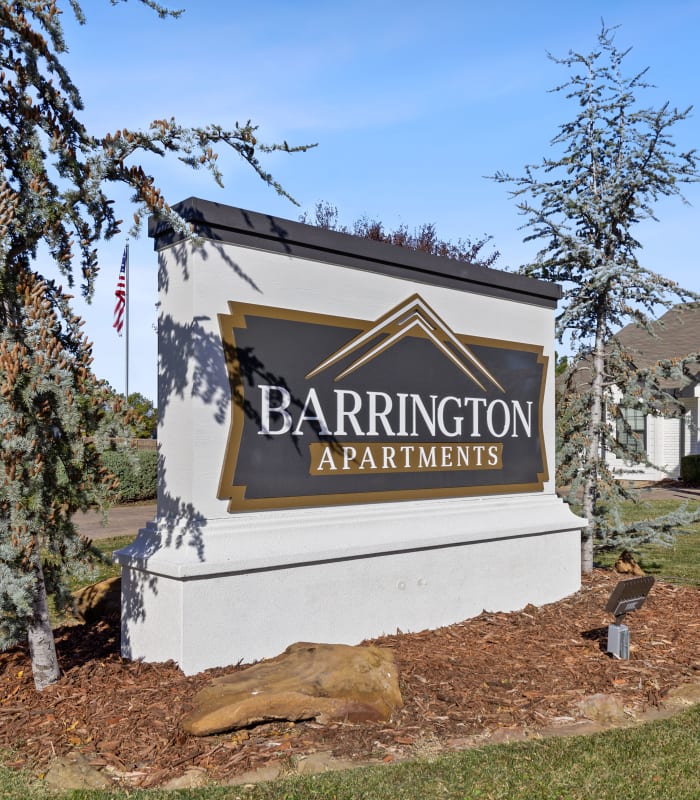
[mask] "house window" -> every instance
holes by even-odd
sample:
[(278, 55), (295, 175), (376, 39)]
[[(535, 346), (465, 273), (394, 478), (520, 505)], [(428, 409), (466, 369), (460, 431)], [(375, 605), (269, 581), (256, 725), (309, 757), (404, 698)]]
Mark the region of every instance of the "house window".
[(616, 427), (616, 437), (620, 445), (628, 452), (641, 454), (645, 452), (646, 432), (646, 414), (640, 409), (620, 407), (618, 410), (618, 417)]

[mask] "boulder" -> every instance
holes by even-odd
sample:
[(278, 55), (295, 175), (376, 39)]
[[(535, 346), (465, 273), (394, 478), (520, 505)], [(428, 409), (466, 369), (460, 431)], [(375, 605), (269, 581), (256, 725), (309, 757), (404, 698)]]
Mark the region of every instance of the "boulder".
[(582, 716), (592, 721), (605, 725), (619, 724), (629, 719), (625, 712), (622, 700), (618, 695), (610, 694), (598, 693), (584, 697), (579, 703), (579, 706)]
[(195, 735), (206, 735), (275, 720), (296, 721), (316, 718), (321, 722), (336, 720), (352, 721), (386, 721), (395, 709), (403, 706), (392, 650), (375, 646), (354, 646), (331, 644), (295, 643), (280, 655), (229, 675), (214, 679), (194, 697), (194, 710), (182, 721), (185, 732)]
[(170, 779), (160, 786), (161, 789), (168, 790), (177, 790), (194, 789), (204, 787), (209, 781), (206, 770), (200, 768), (194, 767), (187, 770), (181, 775)]
[(78, 752), (74, 752), (52, 760), (44, 777), (45, 784), (51, 791), (63, 793), (73, 790), (102, 790), (114, 787), (114, 783), (98, 770), (90, 764), (86, 756)]
[(121, 578), (117, 576), (96, 583), (80, 589), (73, 593), (73, 615), (82, 622), (89, 623), (95, 622), (107, 616), (120, 613), (121, 607)]
[(682, 707), (696, 704), (700, 704), (700, 681), (684, 684), (673, 688), (669, 690), (664, 699), (664, 704), (673, 707)]

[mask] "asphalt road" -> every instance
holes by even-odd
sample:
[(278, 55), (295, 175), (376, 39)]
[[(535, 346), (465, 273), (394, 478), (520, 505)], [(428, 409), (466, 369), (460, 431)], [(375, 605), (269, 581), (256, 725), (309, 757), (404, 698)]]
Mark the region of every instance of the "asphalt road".
[(75, 515), (74, 520), (78, 526), (81, 534), (93, 540), (126, 535), (134, 535), (150, 521), (156, 518), (156, 502), (145, 504), (131, 504), (116, 506), (110, 509), (106, 526), (103, 525), (102, 514), (98, 512), (80, 512)]

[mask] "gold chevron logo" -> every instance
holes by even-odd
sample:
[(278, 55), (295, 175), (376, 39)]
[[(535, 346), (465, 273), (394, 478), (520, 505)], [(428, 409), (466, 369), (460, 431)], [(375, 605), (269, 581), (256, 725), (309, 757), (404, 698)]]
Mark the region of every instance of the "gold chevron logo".
[(338, 363), (357, 351), (369, 347), (337, 375), (334, 380), (338, 381), (365, 365), (400, 341), (409, 336), (429, 339), (443, 356), (447, 358), (470, 379), (485, 391), (487, 382), (498, 388), (501, 392), (505, 391), (497, 379), (418, 294), (414, 294), (405, 301), (389, 311), (373, 323), (368, 323), (368, 328), (354, 337), (305, 376), (309, 379)]

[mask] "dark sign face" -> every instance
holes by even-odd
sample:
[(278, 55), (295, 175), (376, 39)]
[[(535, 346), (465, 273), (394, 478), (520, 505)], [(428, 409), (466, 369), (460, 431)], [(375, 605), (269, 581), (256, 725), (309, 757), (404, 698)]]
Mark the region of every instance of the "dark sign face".
[(542, 409), (547, 361), (540, 347), (473, 337), (452, 331), (419, 295), (414, 295), (373, 322), (233, 302), (219, 320), (232, 393), (232, 421), (218, 497), (229, 500), (229, 512), (237, 511), (452, 497), (541, 490), (547, 471), (542, 431)]

